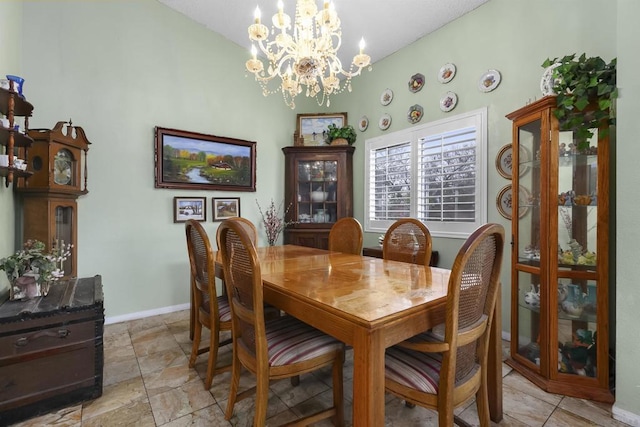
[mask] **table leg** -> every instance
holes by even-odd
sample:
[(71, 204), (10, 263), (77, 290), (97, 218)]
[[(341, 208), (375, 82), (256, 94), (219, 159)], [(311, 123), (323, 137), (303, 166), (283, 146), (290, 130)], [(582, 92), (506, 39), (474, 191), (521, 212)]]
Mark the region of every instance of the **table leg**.
[(501, 333), (502, 329), (501, 324), (501, 286), (499, 284), (490, 335), (488, 362), (488, 394), (490, 418), (493, 422), (498, 423), (502, 420), (503, 416), (502, 374), (502, 344)]
[(357, 331), (353, 345), (354, 353), (353, 404), (353, 427), (361, 426), (372, 427), (385, 425), (385, 389), (384, 348), (382, 336), (379, 330), (372, 333), (363, 330)]

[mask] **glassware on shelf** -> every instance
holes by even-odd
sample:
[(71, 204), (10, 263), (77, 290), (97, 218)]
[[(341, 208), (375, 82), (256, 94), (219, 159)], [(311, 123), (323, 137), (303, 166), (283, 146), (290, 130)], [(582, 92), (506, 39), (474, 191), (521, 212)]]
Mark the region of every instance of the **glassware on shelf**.
[(310, 181), (311, 179), (311, 167), (309, 163), (307, 162), (300, 162), (298, 165), (298, 180), (301, 181)]
[(329, 215), (326, 213), (326, 209), (316, 209), (316, 213), (315, 213), (313, 218), (315, 223), (325, 223), (330, 221)]

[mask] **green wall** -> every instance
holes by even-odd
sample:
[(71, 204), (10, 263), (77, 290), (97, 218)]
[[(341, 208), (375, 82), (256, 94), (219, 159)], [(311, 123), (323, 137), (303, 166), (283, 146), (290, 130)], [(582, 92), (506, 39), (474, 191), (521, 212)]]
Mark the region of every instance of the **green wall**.
[(637, 116), (640, 111), (640, 84), (637, 71), (640, 67), (640, 57), (638, 53), (638, 44), (640, 40), (637, 18), (640, 14), (640, 2), (633, 0), (619, 0), (618, 5), (617, 23), (618, 35), (617, 39), (618, 57), (618, 84), (620, 95), (617, 105), (618, 111), (617, 142), (617, 161), (615, 169), (617, 192), (616, 213), (617, 231), (615, 241), (617, 263), (615, 267), (616, 278), (616, 295), (615, 299), (616, 313), (616, 402), (613, 410), (616, 418), (635, 426), (640, 426), (640, 368), (638, 364), (638, 356), (640, 352), (640, 334), (638, 330), (638, 307), (640, 307), (640, 289), (637, 270), (640, 236), (637, 214), (640, 210), (640, 203), (637, 196), (640, 185), (637, 156), (638, 122)]
[[(500, 148), (511, 141), (511, 124), (504, 115), (541, 96), (539, 85), (544, 58), (582, 52), (608, 60), (618, 56), (621, 93), (619, 105), (618, 164), (631, 166), (617, 168), (617, 189), (620, 194), (636, 194), (638, 181), (633, 171), (634, 158), (623, 142), (635, 137), (631, 115), (640, 110), (635, 94), (640, 93), (634, 74), (640, 64), (636, 52), (639, 35), (634, 17), (640, 16), (640, 6), (632, 0), (494, 0), (372, 66), (374, 70), (352, 80), (353, 92), (332, 97), (331, 109), (318, 107), (312, 100), (299, 99), (296, 111), (289, 110), (278, 96), (263, 98), (257, 84), (243, 71), (248, 52), (153, 0), (124, 1), (0, 3), (0, 43), (13, 47), (6, 71), (19, 72), (26, 78), (25, 93), (35, 107), (31, 127), (52, 127), (57, 121), (70, 119), (85, 130), (92, 144), (89, 154), (89, 195), (79, 198), (79, 276), (101, 274), (104, 278), (106, 315), (114, 320), (172, 308), (188, 302), (188, 272), (183, 226), (172, 222), (173, 196), (240, 196), (242, 215), (257, 223), (256, 196), (262, 205), (283, 199), (282, 146), (291, 145), (297, 112), (347, 111), (352, 124), (365, 113), (370, 119), (369, 129), (358, 137), (354, 168), (355, 215), (363, 220), (363, 141), (381, 133), (376, 124), (381, 114), (388, 113), (394, 118), (389, 132), (409, 127), (406, 117), (407, 109), (416, 102), (424, 107), (425, 116), (420, 123), (445, 117), (438, 107), (441, 94), (452, 89), (460, 100), (453, 114), (487, 106), (489, 113), (489, 220), (511, 227), (496, 211), (495, 198), (501, 188), (509, 183), (495, 172), (494, 158)], [(153, 126), (170, 127), (258, 141), (257, 193), (236, 193), (154, 189)], [(639, 371), (632, 355), (640, 353), (640, 341), (625, 337), (637, 337), (635, 313), (640, 293), (632, 278), (639, 229), (632, 220), (639, 203), (632, 197), (618, 198), (617, 248), (617, 318), (618, 374), (615, 413), (630, 424), (640, 425)], [(0, 236), (0, 251), (4, 254), (13, 251), (13, 203), (10, 188), (0, 190)], [(480, 93), (477, 88), (478, 77), (489, 68), (502, 72), (502, 84), (492, 93)], [(441, 266), (449, 267), (462, 241), (438, 238), (433, 244), (441, 253)], [(509, 258), (503, 268), (503, 330), (509, 331)], [(454, 80), (444, 86), (437, 81), (437, 72), (445, 62), (454, 62), (459, 70)], [(408, 79), (418, 71), (426, 76), (426, 86), (415, 95), (407, 90)], [(396, 98), (385, 108), (378, 99), (385, 88), (392, 88)], [(364, 244), (375, 245), (377, 234), (367, 234)], [(209, 221), (204, 225), (212, 236), (218, 225)]]

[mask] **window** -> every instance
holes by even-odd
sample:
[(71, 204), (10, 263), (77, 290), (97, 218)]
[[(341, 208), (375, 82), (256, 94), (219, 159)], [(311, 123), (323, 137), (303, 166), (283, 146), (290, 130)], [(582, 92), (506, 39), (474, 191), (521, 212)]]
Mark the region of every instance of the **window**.
[(486, 159), (487, 109), (478, 110), (366, 140), (365, 145), (365, 232), (385, 232), (389, 225), (399, 218), (414, 217), (424, 222), (433, 236), (465, 238), (487, 220), (486, 205), (486, 190), (487, 174)]

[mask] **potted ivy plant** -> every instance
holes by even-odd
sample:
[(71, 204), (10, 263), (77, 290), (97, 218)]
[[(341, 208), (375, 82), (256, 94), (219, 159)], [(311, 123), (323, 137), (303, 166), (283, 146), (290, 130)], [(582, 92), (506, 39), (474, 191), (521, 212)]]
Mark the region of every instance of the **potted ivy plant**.
[(328, 143), (332, 145), (354, 145), (357, 136), (355, 130), (352, 125), (347, 125), (342, 127), (338, 127), (334, 124), (330, 124), (328, 127), (327, 134)]
[[(589, 149), (589, 141), (593, 136), (593, 131), (606, 122), (610, 125), (615, 125), (615, 100), (619, 94), (616, 85), (616, 57), (608, 65), (601, 57), (587, 57), (584, 53), (577, 59), (575, 54), (569, 55), (562, 58), (546, 59), (542, 65), (545, 68), (553, 66), (552, 77), (552, 87), (555, 94), (557, 107), (554, 111), (554, 115), (558, 119), (561, 130), (570, 130), (575, 133), (576, 143), (578, 150), (584, 151)], [(604, 138), (608, 132), (608, 127), (598, 134), (598, 138)]]
[(23, 249), (19, 250), (12, 255), (0, 259), (0, 270), (4, 270), (10, 282), (10, 300), (28, 298), (47, 295), (51, 283), (64, 276), (64, 271), (60, 268), (71, 253), (72, 245), (64, 245), (47, 252), (43, 242), (36, 240), (28, 240), (24, 244)]

